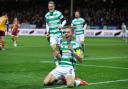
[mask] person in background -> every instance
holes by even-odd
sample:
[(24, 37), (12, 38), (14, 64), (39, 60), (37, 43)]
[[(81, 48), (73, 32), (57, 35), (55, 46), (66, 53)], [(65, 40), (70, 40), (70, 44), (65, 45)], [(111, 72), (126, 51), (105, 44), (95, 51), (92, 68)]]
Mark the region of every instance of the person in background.
[(84, 33), (87, 26), (87, 24), (85, 24), (85, 20), (84, 19), (80, 17), (80, 12), (78, 11), (75, 12), (75, 17), (72, 21), (71, 26), (74, 27), (75, 38), (77, 42), (81, 44), (83, 52), (84, 52), (84, 42), (85, 40)]
[(19, 29), (18, 29), (20, 26), (19, 22), (16, 16), (13, 21), (11, 32), (12, 34), (12, 39), (14, 47), (17, 47), (18, 41), (17, 43), (18, 37), (18, 35)]
[(3, 12), (2, 16), (0, 18), (0, 50), (5, 50), (4, 45), (4, 38), (6, 30), (6, 25), (8, 18), (7, 13), (5, 12)]
[(127, 28), (124, 22), (123, 21), (121, 28), (122, 26), (122, 39), (126, 41), (127, 43)]

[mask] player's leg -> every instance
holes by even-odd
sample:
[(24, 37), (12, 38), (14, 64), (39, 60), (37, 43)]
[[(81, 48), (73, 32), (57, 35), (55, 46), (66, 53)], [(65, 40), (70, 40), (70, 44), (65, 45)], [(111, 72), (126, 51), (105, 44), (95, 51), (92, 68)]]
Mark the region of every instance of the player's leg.
[(67, 75), (66, 78), (66, 80), (67, 84), (66, 82), (67, 87), (71, 87), (69, 88), (74, 87), (75, 80), (75, 76), (74, 76), (70, 74), (71, 75)]
[(88, 85), (88, 82), (84, 81), (85, 80), (77, 79), (78, 78), (74, 79), (76, 78), (72, 75), (68, 75), (66, 79), (67, 84), (66, 82), (67, 86), (68, 87), (73, 87), (84, 86)]
[(2, 37), (0, 35), (0, 51), (2, 48)]
[(67, 87), (71, 88), (75, 86), (74, 83), (75, 85), (75, 73), (73, 68), (72, 67), (70, 68), (65, 68), (66, 73), (64, 73), (64, 76), (66, 80), (66, 83)]
[(125, 37), (125, 41), (127, 44), (128, 35), (127, 31), (126, 30), (124, 37)]
[(17, 46), (17, 39), (18, 35), (17, 37), (18, 32), (19, 31), (15, 30), (13, 31), (12, 32), (12, 38), (13, 44), (16, 48)]
[(49, 85), (53, 84), (56, 79), (56, 78), (53, 74), (49, 73), (45, 78), (43, 84), (45, 85)]
[(82, 80), (79, 78), (75, 78), (75, 73), (74, 69), (69, 69), (67, 75), (65, 76), (66, 80), (66, 83), (68, 87), (72, 87), (83, 86), (88, 85), (88, 83), (86, 81)]
[(11, 34), (12, 34), (11, 37), (12, 35), (12, 40), (14, 47), (15, 45), (15, 31), (13, 30)]
[(128, 32), (126, 32), (126, 43), (128, 43)]
[(57, 52), (56, 47), (57, 49), (57, 45), (51, 45), (53, 56), (54, 61), (56, 65), (58, 65), (58, 61), (56, 57)]
[(124, 41), (124, 32), (122, 32), (122, 38)]
[(54, 83), (55, 81), (60, 79), (61, 77), (61, 71), (63, 70), (58, 67), (57, 67), (49, 73), (45, 78), (44, 81), (44, 85), (50, 85)]
[(84, 46), (84, 35), (80, 35), (79, 37), (81, 46), (82, 46), (82, 51), (84, 52), (85, 51)]
[(62, 55), (61, 46), (62, 40), (63, 40), (61, 36), (57, 38), (57, 47), (61, 55)]
[(4, 31), (0, 31), (0, 49), (3, 50), (4, 50), (4, 40), (5, 32)]
[(76, 35), (75, 40), (76, 38), (76, 43), (77, 41), (80, 45), (80, 40), (78, 35)]
[(15, 38), (13, 34), (12, 36), (12, 40), (14, 47), (15, 45)]
[(15, 47), (17, 47), (18, 41), (18, 36), (16, 34), (14, 37), (15, 43)]
[(84, 86), (88, 85), (88, 82), (84, 80), (82, 80), (79, 78), (75, 78), (75, 84), (76, 88), (78, 86)]
[(58, 65), (58, 62), (56, 57), (57, 51), (57, 42), (56, 37), (50, 37), (50, 45), (52, 49), (53, 57), (55, 64)]
[(2, 32), (0, 30), (0, 51), (2, 48), (2, 40), (1, 35), (2, 37)]
[(14, 35), (12, 35), (12, 41), (14, 44)]
[(77, 41), (80, 45), (81, 43), (82, 50), (84, 53), (84, 35), (77, 35), (76, 38), (76, 43)]
[(4, 41), (4, 36), (2, 36), (2, 49), (4, 50), (5, 43), (4, 45), (5, 42)]

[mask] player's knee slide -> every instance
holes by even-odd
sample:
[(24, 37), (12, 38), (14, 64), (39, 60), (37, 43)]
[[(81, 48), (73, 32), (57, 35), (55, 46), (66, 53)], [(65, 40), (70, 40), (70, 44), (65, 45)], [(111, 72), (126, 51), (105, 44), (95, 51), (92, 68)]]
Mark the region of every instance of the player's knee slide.
[(74, 83), (70, 82), (67, 82), (67, 87), (74, 87)]
[(71, 88), (75, 86), (73, 85), (67, 85), (67, 87)]
[(44, 80), (44, 85), (50, 85), (51, 83), (51, 81), (49, 80)]
[(54, 81), (52, 80), (44, 80), (44, 85), (49, 85), (53, 84)]
[(45, 80), (44, 80), (43, 84), (46, 85), (48, 85), (49, 82)]

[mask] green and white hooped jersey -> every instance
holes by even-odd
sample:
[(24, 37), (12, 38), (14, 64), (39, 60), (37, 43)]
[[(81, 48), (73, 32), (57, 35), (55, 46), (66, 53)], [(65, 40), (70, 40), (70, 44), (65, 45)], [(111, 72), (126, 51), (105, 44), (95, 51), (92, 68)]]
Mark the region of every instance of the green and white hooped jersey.
[(75, 35), (79, 35), (84, 34), (84, 26), (85, 20), (83, 18), (79, 18), (77, 19), (76, 17), (74, 20), (73, 18), (71, 25), (74, 27)]
[(68, 48), (69, 43), (71, 46), (72, 44), (72, 46), (75, 51), (80, 49), (81, 48), (79, 43), (78, 43), (75, 41), (67, 42), (69, 41), (63, 41), (61, 45), (62, 57), (60, 63), (59, 61), (59, 66), (64, 67), (75, 67), (76, 63), (76, 59), (75, 59), (73, 54)]
[(54, 12), (50, 12), (46, 13), (45, 17), (46, 21), (47, 25), (48, 23), (49, 28), (49, 32), (50, 36), (61, 36), (62, 34), (60, 30), (56, 28), (58, 27), (56, 26), (60, 26), (61, 24), (61, 20), (63, 17), (62, 13), (59, 11), (55, 10)]

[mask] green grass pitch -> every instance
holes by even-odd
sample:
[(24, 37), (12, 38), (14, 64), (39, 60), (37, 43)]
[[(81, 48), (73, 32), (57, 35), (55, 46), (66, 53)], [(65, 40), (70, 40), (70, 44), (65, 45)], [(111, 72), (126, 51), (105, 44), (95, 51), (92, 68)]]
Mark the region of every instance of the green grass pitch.
[[(42, 85), (42, 81), (44, 78), (55, 66), (53, 63), (45, 63), (48, 61), (52, 61), (52, 53), (46, 38), (42, 37), (19, 37), (19, 44), (17, 48), (13, 47), (11, 39), (8, 35), (5, 39), (5, 46), (6, 50), (4, 51), (0, 51), (0, 89), (42, 89), (46, 88)], [(128, 44), (127, 44), (122, 40), (118, 38), (87, 38), (85, 44), (86, 44), (85, 49), (85, 54), (86, 56), (82, 64), (77, 65), (76, 76), (79, 77), (84, 80), (88, 81), (91, 84), (88, 86), (82, 86), (72, 89), (128, 89)], [(59, 88), (61, 89), (65, 89), (65, 85), (64, 87), (60, 85), (53, 85), (55, 86), (50, 86), (50, 89), (55, 89)], [(97, 83), (95, 84), (90, 85), (92, 84), (91, 83)]]

